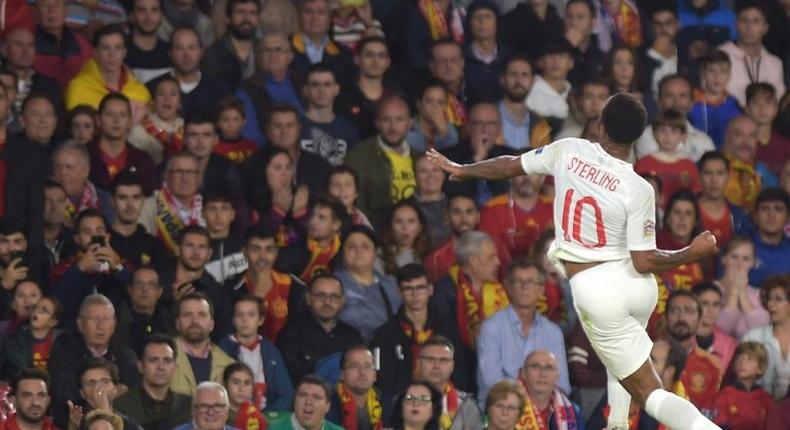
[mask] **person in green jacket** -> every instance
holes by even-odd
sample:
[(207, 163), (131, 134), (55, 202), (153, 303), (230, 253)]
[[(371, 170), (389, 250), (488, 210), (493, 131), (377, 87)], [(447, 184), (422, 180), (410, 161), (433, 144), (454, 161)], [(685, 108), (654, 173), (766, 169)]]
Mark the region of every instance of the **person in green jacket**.
[(331, 386), (322, 378), (315, 375), (306, 375), (297, 383), (292, 414), (270, 414), (268, 430), (344, 430), (343, 428), (326, 420), (325, 417), (331, 406)]

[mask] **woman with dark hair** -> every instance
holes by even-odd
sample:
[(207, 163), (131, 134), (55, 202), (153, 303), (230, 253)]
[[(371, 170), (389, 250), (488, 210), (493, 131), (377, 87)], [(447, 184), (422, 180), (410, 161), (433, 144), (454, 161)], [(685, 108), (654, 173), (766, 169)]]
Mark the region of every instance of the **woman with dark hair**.
[(67, 125), (70, 136), (75, 142), (86, 145), (93, 140), (97, 132), (97, 127), (96, 120), (98, 113), (96, 109), (87, 105), (79, 105), (70, 112), (67, 119)]
[(441, 430), (439, 423), (439, 418), (442, 413), (442, 395), (426, 382), (420, 381), (413, 381), (396, 400), (394, 410), (395, 412), (391, 420), (391, 427), (395, 430)]
[(385, 275), (376, 269), (376, 262), (380, 244), (379, 240), (371, 229), (363, 226), (355, 226), (349, 229), (342, 242), (341, 254), (343, 267), (334, 273), (341, 281), (345, 291), (345, 303), (339, 316), (340, 320), (350, 325), (358, 330), (366, 342), (370, 341), (376, 329), (381, 326), (396, 313), (401, 304), (401, 300), (395, 279), (391, 276)]
[(608, 54), (604, 63), (602, 72), (604, 79), (609, 85), (611, 94), (622, 93), (629, 93), (638, 96), (645, 104), (648, 113), (653, 113), (657, 111), (657, 107), (649, 93), (642, 83), (642, 73), (638, 56), (635, 50), (626, 46), (619, 46), (611, 49)]
[[(691, 191), (681, 190), (672, 195), (666, 206), (663, 221), (663, 227), (656, 235), (656, 244), (659, 249), (674, 250), (682, 249), (690, 244), (692, 239), (700, 232), (700, 216), (696, 197)], [(679, 288), (688, 289), (705, 279), (703, 267), (712, 269), (713, 263), (711, 259), (679, 266), (658, 275), (670, 291)]]
[(430, 237), (426, 220), (416, 203), (409, 200), (401, 200), (390, 211), (385, 229), (382, 235), (382, 239), (385, 245), (383, 250), (384, 268), (386, 273), (393, 274), (401, 267), (409, 263), (422, 262), (425, 257), (430, 250)]

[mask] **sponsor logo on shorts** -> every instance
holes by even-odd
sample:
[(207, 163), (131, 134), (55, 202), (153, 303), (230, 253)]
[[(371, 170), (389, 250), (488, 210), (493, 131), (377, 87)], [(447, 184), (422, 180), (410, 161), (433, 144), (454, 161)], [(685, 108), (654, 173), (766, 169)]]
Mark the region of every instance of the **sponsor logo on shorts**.
[(655, 222), (652, 220), (647, 220), (644, 222), (643, 235), (645, 238), (654, 236), (655, 232)]

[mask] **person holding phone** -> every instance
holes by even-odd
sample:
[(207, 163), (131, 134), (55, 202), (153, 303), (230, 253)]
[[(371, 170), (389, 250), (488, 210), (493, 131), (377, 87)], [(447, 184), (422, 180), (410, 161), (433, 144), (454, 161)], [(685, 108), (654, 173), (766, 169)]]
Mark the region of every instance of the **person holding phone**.
[(64, 308), (64, 322), (71, 322), (76, 318), (81, 301), (91, 293), (98, 292), (106, 295), (117, 308), (125, 297), (125, 288), (129, 283), (132, 274), (122, 265), (117, 253), (109, 244), (109, 234), (106, 222), (99, 211), (94, 209), (85, 209), (76, 218), (74, 241), (78, 248), (76, 256), (64, 261), (53, 268), (50, 279), (52, 287), (50, 293), (62, 303)]
[[(1, 294), (4, 298), (8, 297), (15, 286), (30, 275), (26, 255), (28, 245), (24, 231), (21, 226), (3, 225), (0, 231), (0, 267), (2, 290)], [(0, 299), (0, 303), (6, 303), (4, 300)]]

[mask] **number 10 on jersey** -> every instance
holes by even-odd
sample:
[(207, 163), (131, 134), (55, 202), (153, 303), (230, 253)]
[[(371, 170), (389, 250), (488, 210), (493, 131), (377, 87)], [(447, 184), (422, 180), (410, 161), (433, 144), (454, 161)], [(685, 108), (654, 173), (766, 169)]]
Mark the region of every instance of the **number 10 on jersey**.
[[(591, 196), (585, 196), (577, 200), (574, 200), (575, 189), (568, 189), (565, 194), (562, 215), (562, 219), (563, 239), (568, 242), (575, 241), (587, 248), (599, 248), (605, 246), (607, 242), (602, 216), (602, 211), (596, 199)], [(585, 206), (589, 206), (587, 213), (593, 213), (595, 220), (594, 224), (597, 242), (586, 242), (582, 237), (582, 217)], [(571, 216), (572, 211), (572, 228), (568, 229)]]

